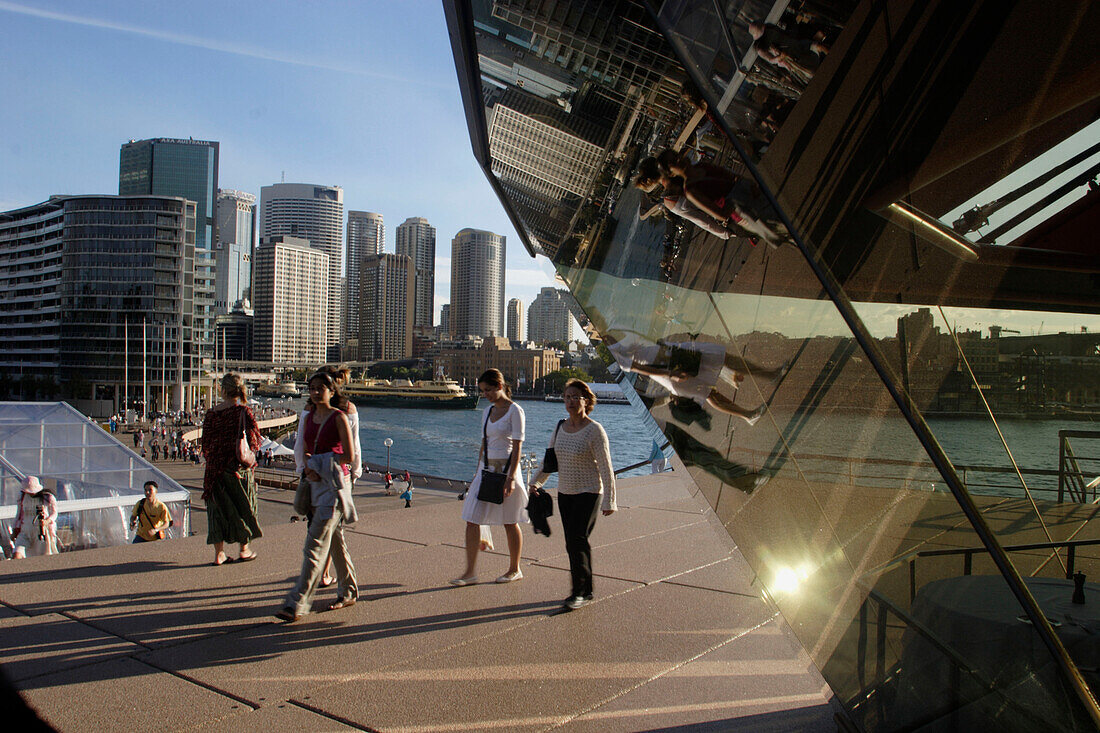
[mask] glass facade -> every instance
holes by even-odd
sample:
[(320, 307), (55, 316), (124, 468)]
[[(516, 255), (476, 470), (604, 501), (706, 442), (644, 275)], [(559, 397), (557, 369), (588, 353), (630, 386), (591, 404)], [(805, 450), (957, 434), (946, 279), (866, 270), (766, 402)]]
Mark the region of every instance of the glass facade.
[[(1100, 718), (1093, 691), (1100, 685), (1100, 586), (1086, 580), (1100, 570), (1095, 506), (1100, 442), (1100, 305), (1094, 237), (1098, 140), (1094, 39), (1100, 28), (1100, 8), (1035, 2), (617, 2), (445, 2), (474, 151), (532, 254), (548, 256), (584, 311), (583, 326), (607, 346), (638, 400), (660, 424), (698, 492), (704, 495), (757, 574), (761, 591), (780, 611), (824, 675), (853, 727), (864, 730), (1095, 730)], [(574, 82), (529, 89), (518, 81), (536, 76)]]
[(194, 257), (194, 294), (195, 339), (200, 354), (212, 353), (215, 314), (217, 221), (216, 205), (218, 188), (219, 142), (185, 139), (157, 138), (125, 143), (120, 150), (119, 195), (136, 195), (178, 196), (195, 202)]

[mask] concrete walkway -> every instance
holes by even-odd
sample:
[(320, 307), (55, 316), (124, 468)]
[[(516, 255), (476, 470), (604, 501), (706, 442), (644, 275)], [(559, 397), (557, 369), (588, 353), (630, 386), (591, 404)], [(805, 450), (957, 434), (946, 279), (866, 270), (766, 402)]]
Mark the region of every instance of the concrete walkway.
[[(312, 616), (288, 626), (272, 618), (300, 568), (304, 524), (290, 522), (290, 491), (264, 490), (260, 504), (265, 536), (253, 545), (260, 557), (254, 562), (212, 568), (201, 510), (192, 515), (199, 536), (153, 544), (107, 548), (0, 564), (0, 663), (31, 705), (62, 731), (202, 730), (567, 731), (835, 731), (826, 685), (785, 626), (752, 585), (752, 574), (701, 498), (691, 497), (672, 473), (620, 481), (620, 512), (599, 520), (593, 537), (597, 601), (577, 612), (559, 612), (569, 587), (568, 562), (556, 517), (550, 539), (524, 529), (523, 581), (453, 589), (448, 583), (462, 568), (461, 523), (454, 491), (418, 489), (411, 510), (372, 482), (356, 488), (361, 520), (347, 534), (360, 581), (361, 602), (348, 610), (324, 611), (335, 599), (334, 589), (321, 590)], [(489, 582), (506, 568), (504, 532), (496, 531), (497, 552), (482, 556), (481, 577)], [(201, 468), (161, 463), (186, 486), (197, 487)]]

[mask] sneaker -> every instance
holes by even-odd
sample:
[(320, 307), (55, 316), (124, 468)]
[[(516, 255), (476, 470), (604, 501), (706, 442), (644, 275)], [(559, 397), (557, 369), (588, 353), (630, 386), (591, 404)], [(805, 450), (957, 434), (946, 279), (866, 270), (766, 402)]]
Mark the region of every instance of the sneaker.
[(501, 584), (517, 581), (523, 578), (522, 570), (518, 570), (514, 572), (502, 575), (495, 580), (496, 583)]
[(468, 577), (462, 577), (453, 579), (448, 582), (453, 586), (460, 587), (477, 584), (478, 581), (477, 576), (470, 576)]
[(569, 610), (576, 610), (589, 604), (593, 599), (593, 595), (588, 595), (584, 596), (574, 596), (566, 600), (564, 604), (564, 607)]
[(303, 615), (296, 613), (295, 609), (288, 607), (286, 607), (275, 613), (275, 617), (288, 623), (292, 623), (298, 621)]

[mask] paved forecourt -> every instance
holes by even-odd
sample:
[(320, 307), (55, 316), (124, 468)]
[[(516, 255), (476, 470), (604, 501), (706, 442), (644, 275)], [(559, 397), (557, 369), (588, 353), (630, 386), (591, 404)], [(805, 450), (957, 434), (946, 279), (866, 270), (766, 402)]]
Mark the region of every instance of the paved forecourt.
[[(324, 611), (335, 599), (334, 587), (319, 592), (312, 616), (287, 626), (271, 617), (300, 569), (304, 524), (290, 523), (289, 490), (264, 489), (260, 501), (265, 537), (255, 543), (257, 561), (212, 568), (202, 511), (193, 513), (195, 537), (143, 545), (115, 547), (0, 563), (0, 664), (34, 707), (61, 731), (204, 730), (348, 730), (415, 731), (514, 730), (624, 731), (653, 730), (835, 731), (827, 686), (779, 618), (752, 585), (752, 573), (702, 500), (690, 496), (673, 472), (620, 480), (620, 512), (599, 519), (593, 537), (597, 601), (575, 612), (559, 612), (569, 589), (568, 562), (556, 517), (549, 539), (524, 529), (523, 581), (454, 588), (446, 582), (461, 573), (464, 554), (458, 503), (447, 486), (417, 490), (410, 509), (371, 480), (356, 485), (361, 521), (346, 532), (360, 582), (360, 603), (346, 610)], [(507, 568), (505, 537), (497, 528), (495, 552), (481, 556), (480, 577), (489, 582)], [(197, 489), (202, 482), (199, 468), (163, 463), (183, 484)]]

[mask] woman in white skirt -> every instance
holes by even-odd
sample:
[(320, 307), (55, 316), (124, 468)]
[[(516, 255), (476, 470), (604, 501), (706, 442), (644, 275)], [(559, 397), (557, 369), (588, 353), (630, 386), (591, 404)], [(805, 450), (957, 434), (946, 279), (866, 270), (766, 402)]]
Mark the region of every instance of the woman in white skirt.
[[(476, 565), (481, 542), (480, 525), (504, 525), (508, 543), (510, 560), (508, 571), (496, 579), (496, 583), (509, 583), (523, 578), (519, 565), (522, 548), (522, 535), (518, 523), (527, 521), (526, 508), (528, 497), (519, 467), (519, 462), (525, 427), (525, 417), (522, 409), (510, 399), (511, 389), (498, 369), (488, 369), (477, 381), (483, 397), (491, 403), (482, 417), (483, 439), (477, 470), (465, 496), (462, 517), (465, 522), (466, 569), (462, 576), (451, 581), (456, 587), (477, 583)], [(505, 474), (504, 499), (501, 505), (478, 500), (482, 469)]]

